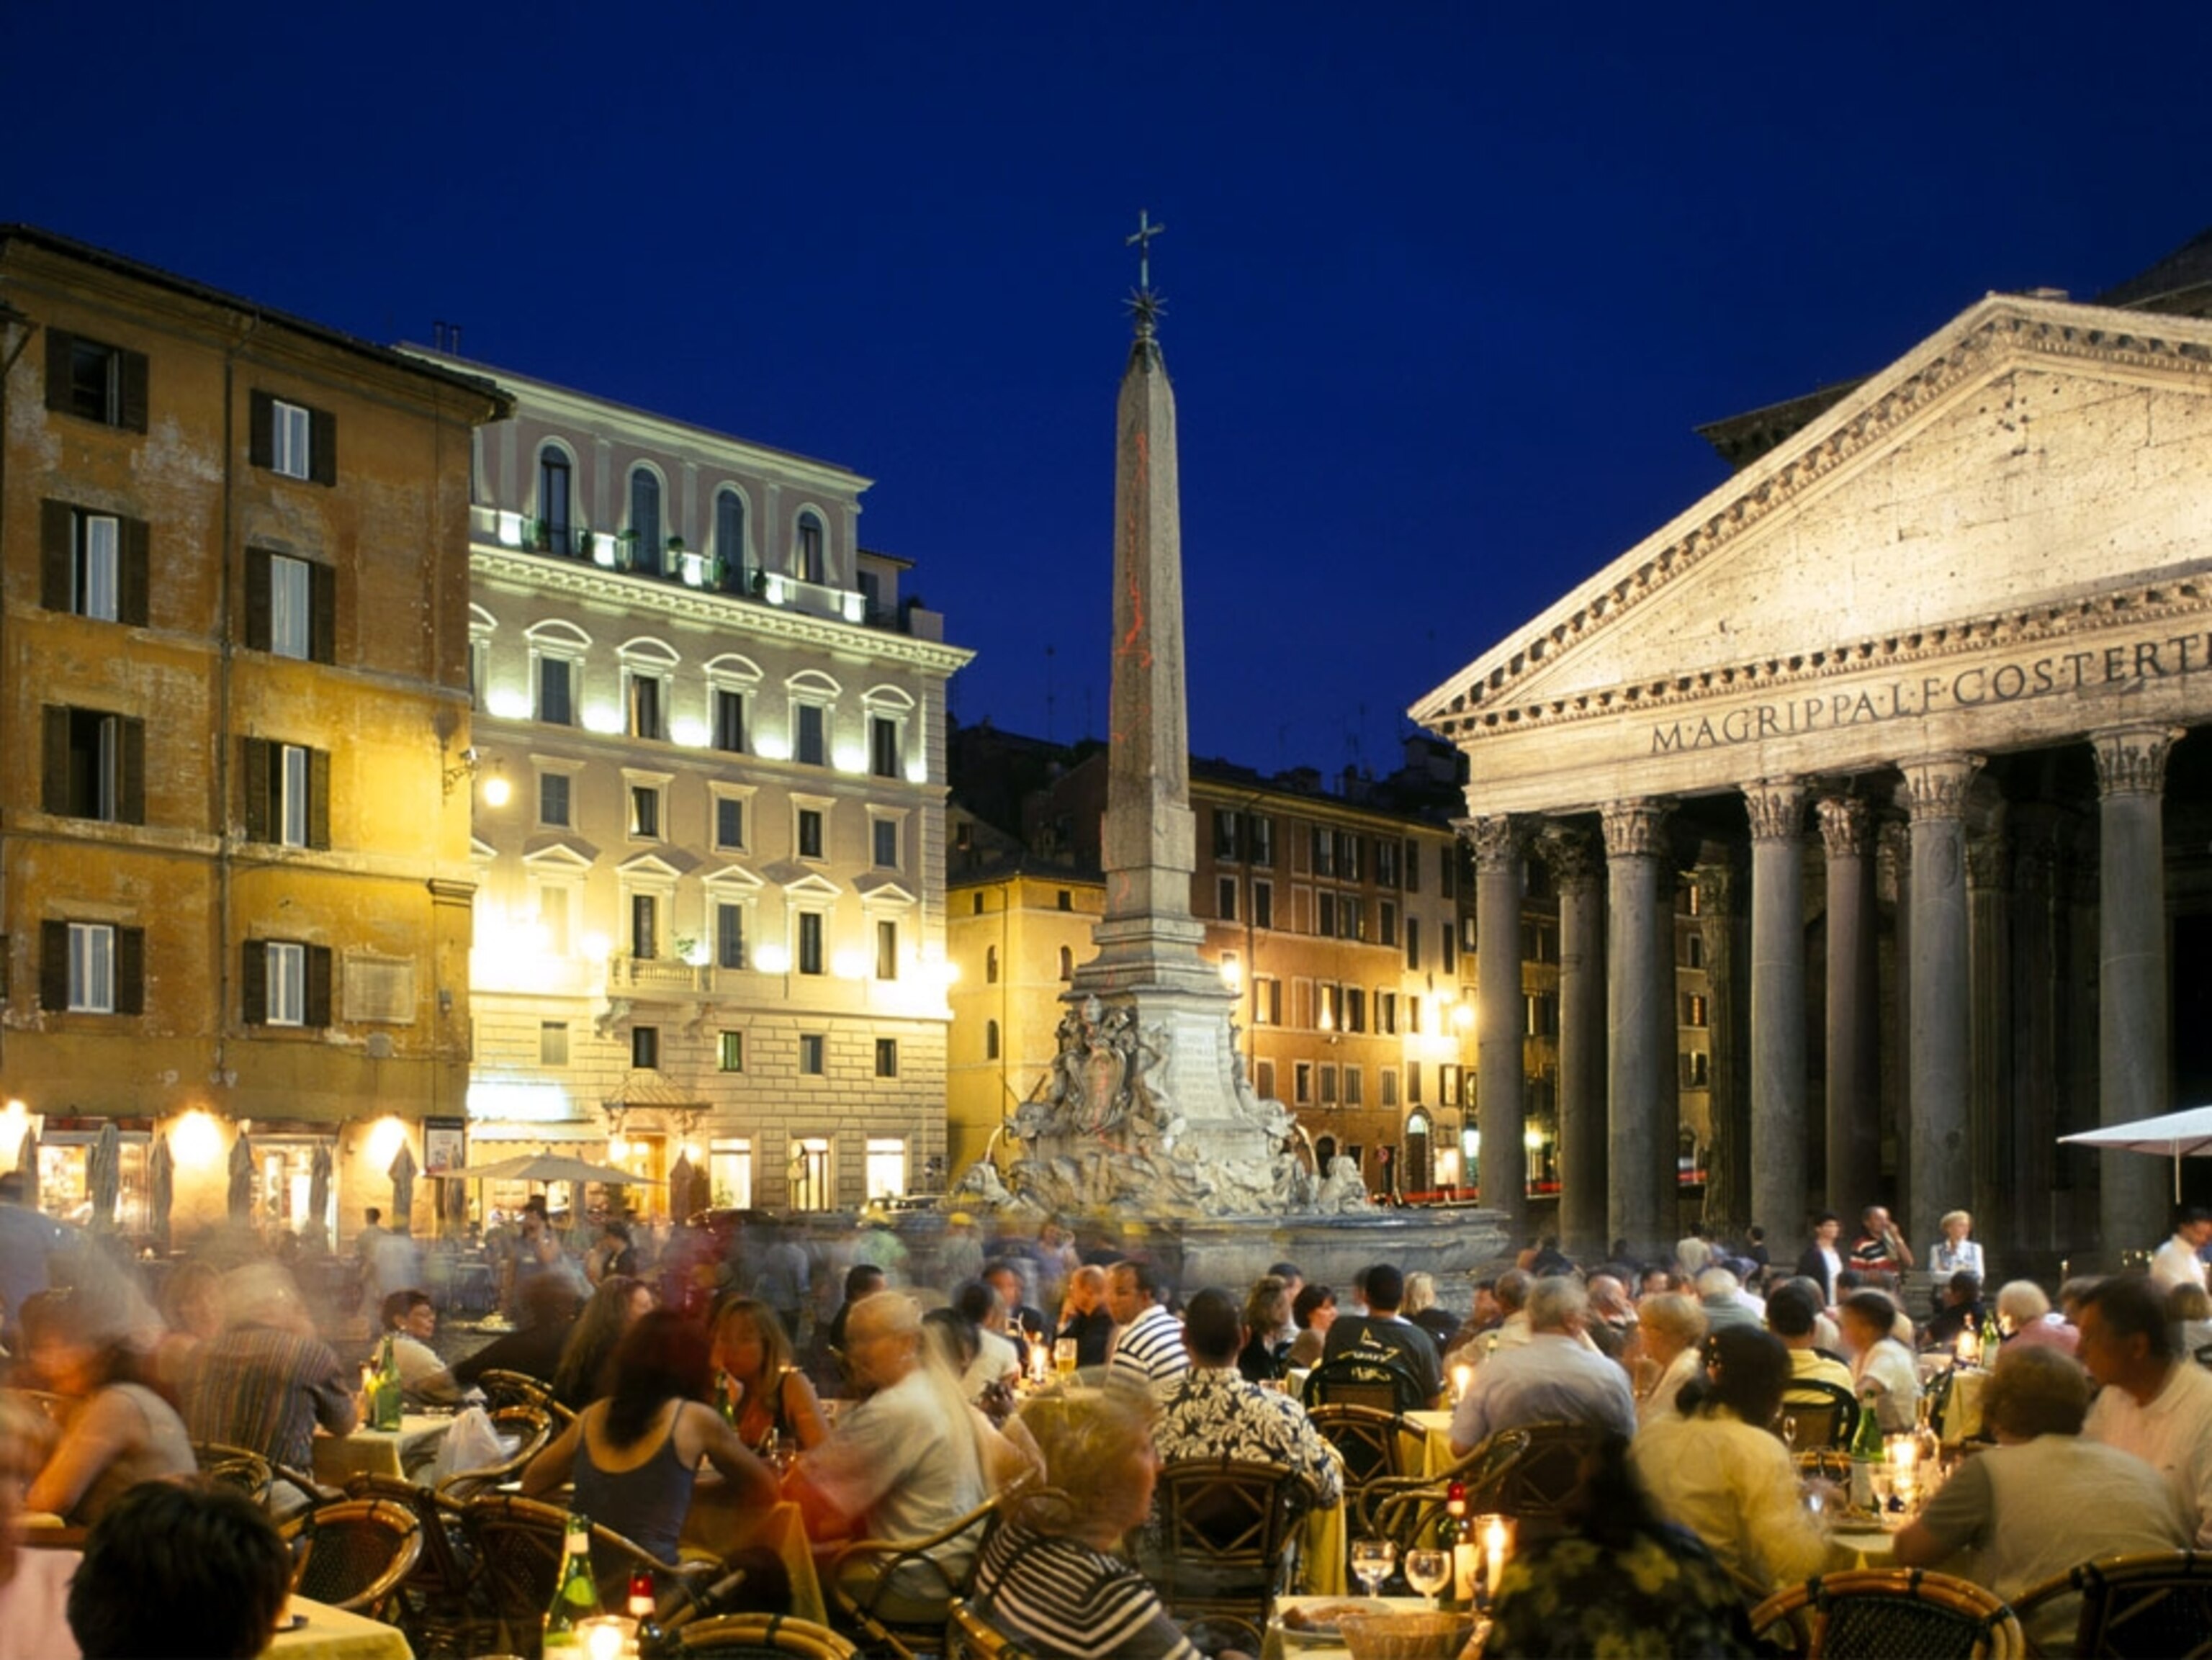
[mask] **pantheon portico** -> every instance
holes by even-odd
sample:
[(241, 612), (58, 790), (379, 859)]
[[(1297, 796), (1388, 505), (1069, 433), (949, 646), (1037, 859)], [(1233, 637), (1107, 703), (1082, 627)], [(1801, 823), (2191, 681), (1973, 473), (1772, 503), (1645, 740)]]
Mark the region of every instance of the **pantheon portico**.
[[(1676, 912), (1692, 906), (1723, 951), (1712, 961), (1716, 1069), (1734, 1065), (1740, 1087), (1714, 1084), (1710, 1213), (1765, 1227), (1779, 1256), (1794, 1250), (1809, 1210), (1892, 1201), (1918, 1249), (1950, 1209), (1972, 1209), (1984, 1236), (2053, 1258), (2151, 1246), (2164, 1236), (2170, 1172), (2156, 1160), (2060, 1149), (2057, 1135), (2173, 1109), (2176, 993), (2193, 997), (2189, 962), (2177, 978), (2169, 942), (2212, 906), (2212, 766), (2188, 732), (2212, 720), (2212, 319), (1993, 294), (1813, 416), (1702, 500), (1455, 674), (1410, 712), (1465, 750), (1481, 915), (1511, 914), (1536, 857), (1559, 894), (1561, 938), (1560, 1226), (1571, 1251), (1626, 1237), (1638, 1251), (1678, 1237)], [(1520, 1140), (1522, 1084), (1483, 1051), (1483, 1139)], [(1484, 958), (1480, 999), (1519, 999), (1520, 985)], [(2186, 1053), (2212, 1045), (2189, 1023)]]

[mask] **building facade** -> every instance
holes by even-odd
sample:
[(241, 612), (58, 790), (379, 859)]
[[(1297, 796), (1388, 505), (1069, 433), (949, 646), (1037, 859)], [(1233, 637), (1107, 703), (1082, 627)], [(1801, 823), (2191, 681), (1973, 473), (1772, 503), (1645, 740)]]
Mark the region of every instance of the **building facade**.
[[(906, 562), (861, 548), (856, 536), (864, 478), (836, 467), (489, 369), (515, 401), (515, 415), (479, 433), (471, 524), (471, 676), (475, 690), (476, 1030), (466, 1124), (474, 1160), (495, 1158), (501, 1139), (549, 1142), (661, 1181), (683, 1155), (714, 1203), (828, 1211), (940, 1181), (945, 1150), (944, 690), (968, 652), (943, 642), (942, 619), (900, 591)], [(647, 1185), (632, 1203), (659, 1209), (666, 1189)]]
[(9, 1154), (27, 1126), (40, 1132), (42, 1197), (52, 1209), (84, 1215), (88, 1146), (110, 1124), (121, 1142), (121, 1227), (144, 1230), (152, 1172), (169, 1162), (176, 1227), (245, 1212), (259, 1223), (334, 1229), (340, 1208), (389, 1200), (388, 1165), (428, 1120), (459, 1112), (467, 1079), (471, 861), (466, 801), (442, 787), (443, 771), (468, 743), (467, 521), (471, 430), (506, 407), (492, 386), (41, 231), (0, 229), (0, 1087)]
[(2212, 472), (2212, 245), (2204, 238), (2194, 280), (2148, 281), (2088, 305), (2048, 294), (1989, 296), (1865, 381), (1713, 432), (1740, 472), (1453, 676), (1413, 712), (1469, 756), (1467, 803), (1486, 870), (1510, 884), (1537, 848), (1576, 849), (1560, 926), (1589, 947), (1562, 977), (1563, 1052), (1590, 1058), (1563, 1078), (1566, 1191), (1580, 1236), (1656, 1244), (1674, 1225), (1660, 1151), (1676, 1132), (1671, 1035), (1662, 1029), (1671, 908), (1686, 876), (1703, 897), (1714, 942), (1711, 1067), (1740, 1090), (1718, 1124), (1747, 1219), (1791, 1239), (1811, 1207), (1891, 1202), (1920, 1245), (1949, 1209), (1970, 1209), (2002, 1269), (2144, 1249), (2164, 1237), (2167, 1172), (2155, 1160), (2060, 1148), (2062, 1134), (2164, 1112), (2212, 1082), (2202, 949), (2212, 936), (2212, 772), (2188, 735), (2212, 713), (2206, 487)]

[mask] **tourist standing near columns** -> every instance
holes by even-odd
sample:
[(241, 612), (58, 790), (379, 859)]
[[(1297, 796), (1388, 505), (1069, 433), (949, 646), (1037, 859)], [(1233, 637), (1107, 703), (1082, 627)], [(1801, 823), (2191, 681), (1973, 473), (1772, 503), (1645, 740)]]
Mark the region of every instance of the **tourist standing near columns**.
[(2190, 1284), (2204, 1289), (2208, 1284), (2206, 1266), (2199, 1253), (2208, 1240), (2212, 1239), (2212, 1211), (2200, 1207), (2186, 1207), (2177, 1211), (2174, 1233), (2156, 1252), (2150, 1266), (2151, 1277), (2166, 1287)]
[(1864, 1274), (1887, 1274), (1898, 1276), (1915, 1266), (1915, 1259), (1887, 1209), (1876, 1204), (1862, 1212), (1863, 1232), (1851, 1250), (1850, 1266)]
[(1822, 1212), (1814, 1219), (1812, 1243), (1797, 1260), (1796, 1271), (1798, 1275), (1815, 1281), (1820, 1288), (1824, 1307), (1833, 1307), (1837, 1298), (1837, 1277), (1844, 1264), (1838, 1247), (1841, 1221), (1833, 1212)]

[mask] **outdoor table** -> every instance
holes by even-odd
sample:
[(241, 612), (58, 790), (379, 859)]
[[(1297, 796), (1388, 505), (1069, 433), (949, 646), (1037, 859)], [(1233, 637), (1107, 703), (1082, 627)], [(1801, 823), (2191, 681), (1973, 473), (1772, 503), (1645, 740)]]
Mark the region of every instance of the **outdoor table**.
[[(1328, 1641), (1284, 1632), (1279, 1615), (1291, 1608), (1349, 1600), (1341, 1593), (1328, 1595), (1290, 1596), (1276, 1599), (1273, 1615), (1263, 1637), (1260, 1660), (1349, 1660), (1350, 1648), (1340, 1641)], [(1426, 1612), (1432, 1607), (1429, 1597), (1398, 1596), (1371, 1599), (1381, 1612), (1406, 1613)], [(1363, 1593), (1356, 1600), (1368, 1602)]]
[(453, 1421), (451, 1415), (404, 1414), (398, 1432), (382, 1432), (362, 1427), (341, 1438), (318, 1431), (313, 1439), (313, 1473), (318, 1481), (328, 1487), (342, 1487), (355, 1475), (403, 1476), (432, 1459)]
[(292, 1629), (280, 1631), (263, 1653), (273, 1660), (413, 1660), (411, 1647), (399, 1629), (353, 1613), (295, 1595), (288, 1604), (286, 1617), (305, 1615), (305, 1622)]
[(1422, 1444), (1418, 1452), (1408, 1445), (1405, 1463), (1407, 1474), (1418, 1473), (1432, 1481), (1438, 1477), (1455, 1462), (1451, 1447), (1449, 1433), (1454, 1414), (1449, 1409), (1417, 1409), (1402, 1415), (1422, 1432)]
[(781, 1500), (764, 1512), (744, 1507), (734, 1487), (713, 1469), (702, 1469), (695, 1481), (692, 1499), (679, 1536), (679, 1549), (719, 1560), (742, 1548), (765, 1548), (774, 1554), (789, 1574), (792, 1596), (790, 1612), (796, 1618), (827, 1625), (826, 1601), (799, 1505)]
[(1829, 1535), (1829, 1560), (1824, 1571), (1835, 1572), (1856, 1569), (1890, 1569), (1897, 1566), (1893, 1556), (1893, 1531), (1870, 1522), (1836, 1527)]
[[(1990, 1372), (1978, 1366), (1958, 1367), (1953, 1373), (1950, 1395), (1937, 1430), (1943, 1443), (1953, 1444), (1979, 1435), (1983, 1426), (1982, 1400), (1989, 1381)], [(1917, 1356), (1923, 1390), (1954, 1363), (1948, 1352), (1938, 1349)]]
[(1348, 1587), (1346, 1502), (1341, 1498), (1335, 1505), (1316, 1507), (1309, 1512), (1302, 1528), (1299, 1583), (1305, 1592), (1325, 1596), (1342, 1596)]

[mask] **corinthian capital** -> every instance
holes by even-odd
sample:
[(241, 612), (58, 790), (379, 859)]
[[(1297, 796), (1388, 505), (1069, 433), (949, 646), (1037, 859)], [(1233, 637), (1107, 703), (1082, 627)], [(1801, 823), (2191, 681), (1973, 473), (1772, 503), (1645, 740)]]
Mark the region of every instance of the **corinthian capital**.
[(1900, 796), (1913, 820), (1957, 819), (1964, 815), (1968, 788), (1984, 760), (1982, 756), (1971, 754), (1936, 757), (1899, 763), (1905, 782)]
[(1595, 892), (1602, 865), (1592, 838), (1582, 831), (1556, 825), (1547, 827), (1534, 841), (1534, 849), (1550, 873), (1554, 888), (1561, 894), (1587, 896)]
[(1601, 820), (1607, 855), (1610, 857), (1664, 856), (1668, 851), (1666, 827), (1671, 803), (1654, 798), (1638, 798), (1606, 804), (1601, 810)]
[(2116, 728), (2092, 734), (2091, 741), (2100, 797), (2131, 795), (2157, 796), (2162, 792), (2166, 760), (2173, 742), (2183, 736), (2185, 729), (2159, 726)]
[(1815, 806), (1826, 855), (1831, 859), (1863, 857), (1873, 849), (1874, 820), (1869, 803), (1855, 797), (1830, 797), (1820, 799)]
[(1796, 841), (1802, 833), (1805, 791), (1802, 783), (1794, 778), (1759, 779), (1743, 787), (1753, 841)]
[(1492, 815), (1467, 821), (1463, 830), (1474, 850), (1478, 872), (1492, 872), (1514, 868), (1526, 850), (1527, 826), (1511, 815)]

